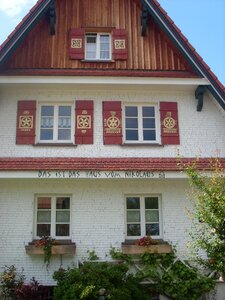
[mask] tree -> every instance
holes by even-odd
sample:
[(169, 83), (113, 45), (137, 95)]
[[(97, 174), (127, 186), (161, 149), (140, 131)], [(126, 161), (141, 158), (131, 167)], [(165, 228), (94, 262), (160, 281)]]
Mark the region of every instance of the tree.
[[(196, 252), (198, 261), (202, 264), (221, 275), (225, 279), (225, 180), (224, 171), (220, 163), (219, 159), (214, 159), (210, 165), (210, 172), (205, 174), (197, 170), (197, 162), (186, 167), (186, 171), (190, 180), (194, 202), (194, 210), (193, 214), (194, 228), (191, 234), (193, 241), (192, 245)], [(201, 250), (206, 252), (208, 259), (202, 259)]]

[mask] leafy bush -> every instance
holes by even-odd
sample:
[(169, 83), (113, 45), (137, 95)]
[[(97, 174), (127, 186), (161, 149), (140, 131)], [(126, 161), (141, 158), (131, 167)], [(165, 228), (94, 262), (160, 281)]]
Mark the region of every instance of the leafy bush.
[(206, 276), (202, 274), (195, 268), (191, 266), (186, 262), (181, 261), (176, 257), (175, 253), (167, 254), (154, 254), (146, 253), (141, 256), (141, 260), (142, 270), (137, 273), (139, 279), (147, 278), (151, 280), (156, 283), (155, 287), (157, 291), (161, 294), (167, 295), (170, 299), (179, 300), (197, 300), (201, 296), (212, 289), (214, 285), (214, 281)]
[(46, 294), (46, 288), (38, 283), (38, 281), (36, 281), (34, 277), (33, 277), (30, 282), (31, 283), (25, 284), (23, 284), (17, 287), (14, 291), (15, 298), (18, 300), (34, 300), (43, 299), (43, 295)]
[(25, 277), (23, 274), (23, 270), (20, 272), (17, 271), (15, 266), (13, 265), (10, 266), (6, 266), (5, 265), (4, 270), (0, 275), (0, 282), (3, 294), (5, 298), (14, 296), (14, 290), (24, 284)]
[(54, 290), (54, 300), (67, 300), (84, 299), (91, 300), (98, 299), (100, 295), (104, 295), (105, 299), (128, 300), (150, 300), (151, 298), (143, 287), (139, 284), (139, 280), (133, 275), (128, 273), (129, 266), (125, 263), (94, 262), (86, 262), (78, 268), (73, 268), (66, 270), (60, 270), (54, 273), (53, 277), (57, 282), (57, 286)]

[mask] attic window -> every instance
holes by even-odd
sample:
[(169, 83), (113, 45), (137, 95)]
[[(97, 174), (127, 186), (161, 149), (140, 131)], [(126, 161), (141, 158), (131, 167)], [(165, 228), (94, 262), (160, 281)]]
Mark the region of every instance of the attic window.
[(85, 59), (88, 60), (111, 60), (111, 35), (106, 33), (86, 33), (85, 36)]

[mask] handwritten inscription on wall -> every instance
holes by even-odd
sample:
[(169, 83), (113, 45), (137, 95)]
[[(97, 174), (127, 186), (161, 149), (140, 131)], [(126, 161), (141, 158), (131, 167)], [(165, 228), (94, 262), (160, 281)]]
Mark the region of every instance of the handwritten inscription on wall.
[(162, 178), (166, 178), (165, 173), (163, 172), (140, 171), (85, 171), (69, 170), (51, 171), (39, 170), (37, 176), (39, 178), (72, 178), (77, 179), (81, 178), (94, 179), (113, 179), (117, 178), (126, 179), (141, 179)]

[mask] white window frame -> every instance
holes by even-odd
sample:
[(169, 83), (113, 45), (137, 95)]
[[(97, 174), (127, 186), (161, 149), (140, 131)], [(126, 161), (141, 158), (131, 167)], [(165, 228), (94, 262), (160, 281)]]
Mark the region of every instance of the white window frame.
[[(41, 102), (43, 103), (39, 103), (38, 108), (37, 128), (37, 141), (40, 143), (47, 143), (45, 144), (56, 143), (60, 144), (63, 143), (74, 143), (75, 123), (75, 108), (73, 103), (65, 102), (67, 103), (57, 103)], [(58, 114), (59, 106), (70, 106), (71, 108), (71, 138), (67, 140), (61, 140), (57, 139), (58, 133)], [(45, 140), (41, 139), (41, 107), (43, 106), (53, 106), (54, 108), (54, 114), (53, 133), (53, 139), (51, 140)]]
[[(53, 194), (37, 194), (39, 195), (35, 195), (34, 218), (34, 222), (33, 226), (34, 230), (34, 239), (39, 239), (42, 237), (38, 236), (37, 235), (37, 210), (38, 212), (37, 206), (38, 202), (38, 198), (43, 197), (47, 197), (51, 198), (51, 227), (50, 236), (55, 239), (60, 240), (67, 240), (71, 239), (71, 209), (72, 197), (71, 195), (63, 194), (51, 195)], [(70, 216), (69, 231), (69, 235), (67, 236), (56, 236), (56, 210), (57, 212), (56, 205), (56, 198), (60, 198), (58, 197), (66, 197), (70, 198)]]
[[(112, 60), (112, 37), (110, 33), (106, 32), (87, 32), (85, 35), (85, 60), (90, 61), (99, 61), (97, 60), (104, 61), (108, 61)], [(105, 58), (100, 58), (100, 36), (102, 35), (108, 35), (109, 37), (109, 58), (103, 59)], [(93, 35), (94, 33), (96, 36), (96, 57), (94, 58), (87, 58), (87, 42), (87, 38), (89, 35)]]
[[(152, 235), (151, 237), (154, 239), (161, 239), (163, 238), (162, 221), (162, 198), (160, 194), (126, 194), (125, 196), (124, 194), (125, 208), (125, 227), (126, 239), (130, 240), (134, 240), (139, 239), (142, 237), (146, 236), (146, 230), (145, 225), (146, 227), (145, 216), (145, 201), (144, 201), (146, 197), (157, 197), (158, 199), (159, 222), (159, 235)], [(139, 236), (128, 236), (127, 231), (127, 224), (131, 222), (127, 222), (127, 198), (129, 197), (136, 197), (140, 198), (140, 217), (141, 235)]]
[[(135, 103), (124, 103), (123, 106), (123, 142), (127, 144), (129, 143), (132, 144), (156, 144), (160, 143), (160, 123), (159, 108), (157, 104), (141, 103), (137, 103), (133, 102)], [(143, 126), (142, 119), (143, 121), (142, 112), (142, 107), (154, 107), (155, 109), (155, 125), (156, 139), (151, 141), (147, 140), (147, 141), (143, 139)], [(138, 108), (138, 135), (139, 139), (137, 140), (126, 140), (126, 119), (125, 108), (128, 107), (132, 107), (134, 106)], [(141, 114), (141, 118), (140, 116)]]

